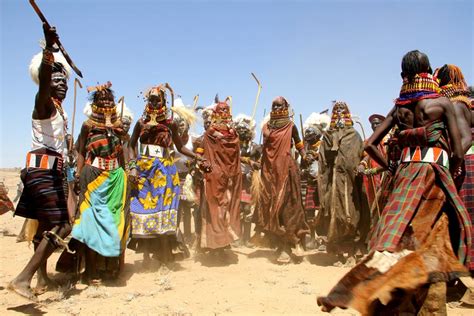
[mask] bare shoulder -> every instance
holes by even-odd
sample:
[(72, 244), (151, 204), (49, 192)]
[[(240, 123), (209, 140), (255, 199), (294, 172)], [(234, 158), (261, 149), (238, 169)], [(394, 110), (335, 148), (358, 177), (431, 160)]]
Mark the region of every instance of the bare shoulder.
[(433, 115), (436, 116), (447, 112), (451, 112), (453, 108), (451, 101), (447, 98), (443, 96), (435, 99), (425, 99), (418, 102), (417, 107), (420, 111), (429, 117)]

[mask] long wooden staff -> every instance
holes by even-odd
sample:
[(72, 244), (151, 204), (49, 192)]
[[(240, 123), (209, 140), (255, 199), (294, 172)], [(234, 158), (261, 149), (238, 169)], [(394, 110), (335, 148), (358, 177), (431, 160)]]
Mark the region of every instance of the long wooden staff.
[(199, 98), (199, 94), (198, 94), (194, 97), (193, 102), (193, 109), (195, 112), (198, 102)]
[(121, 122), (123, 118), (124, 108), (124, 96), (122, 96), (118, 101), (119, 104), (121, 104), (121, 111), (120, 120)]
[(228, 96), (227, 98), (226, 96), (225, 102), (230, 101), (229, 107), (230, 111), (229, 111), (231, 115), (232, 113), (232, 102), (233, 104), (232, 100), (232, 96)]
[[(57, 44), (59, 49), (62, 53), (68, 63), (71, 67), (76, 73), (79, 77), (83, 78), (82, 72), (79, 70), (70, 57), (65, 49), (62, 45), (59, 39), (57, 39), (56, 44)], [(43, 23), (49, 28), (51, 28), (50, 24), (48, 22), (43, 14), (40, 9), (35, 2), (35, 0), (29, 0), (30, 3), (33, 8)]]
[(256, 111), (262, 87), (260, 82), (253, 72), (251, 74), (257, 83), (258, 87), (258, 89), (257, 93), (253, 110), (252, 114), (252, 118), (254, 121), (255, 117)]
[(301, 139), (305, 140), (304, 139), (305, 134), (304, 136), (303, 121), (302, 115), (300, 112), (299, 116), (300, 120), (300, 124), (302, 136), (303, 138)]
[[(263, 127), (260, 132), (260, 137), (259, 144), (262, 144), (263, 131)], [(265, 119), (266, 111), (266, 109), (264, 109), (263, 116), (264, 120)]]
[(77, 93), (77, 84), (82, 89), (83, 87), (79, 79), (75, 78), (74, 83), (74, 98), (73, 107), (72, 126), (71, 131), (72, 139), (70, 143), (69, 150), (71, 153), (73, 148), (74, 142), (74, 136), (75, 118), (76, 111)]

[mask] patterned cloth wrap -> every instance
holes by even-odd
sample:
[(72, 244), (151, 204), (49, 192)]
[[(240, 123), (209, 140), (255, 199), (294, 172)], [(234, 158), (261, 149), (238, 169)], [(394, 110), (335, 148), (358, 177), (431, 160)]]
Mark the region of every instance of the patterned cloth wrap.
[(104, 171), (89, 165), (85, 165), (82, 171), (80, 179), (81, 189), (79, 215), (74, 224), (71, 237), (83, 243), (104, 257), (118, 257), (125, 248), (128, 237), (129, 227), (126, 213), (128, 202), (127, 193), (127, 181), (124, 170), (121, 168), (109, 171)]
[[(396, 179), (392, 193), (379, 221), (374, 238), (370, 241), (369, 246), (372, 250), (382, 251), (386, 250), (392, 252), (396, 251), (413, 218), (420, 212), (424, 212), (426, 208), (430, 206), (429, 185), (438, 185), (442, 187), (448, 201), (452, 202), (455, 209), (455, 216), (459, 224), (459, 236), (457, 240), (458, 244), (454, 247), (457, 251), (457, 256), (460, 262), (465, 262), (470, 243), (471, 231), (471, 225), (469, 216), (457, 193), (453, 180), (447, 168), (435, 163), (401, 163), (396, 172)], [(439, 120), (425, 127), (415, 128), (401, 131), (398, 139), (400, 147), (432, 147), (441, 148), (448, 151), (449, 145), (447, 141), (445, 124)], [(436, 177), (436, 183), (432, 176), (433, 172)], [(426, 230), (430, 228), (427, 222)]]
[(138, 191), (133, 193), (131, 202), (132, 224), (132, 233), (134, 238), (147, 237), (155, 236), (170, 233), (176, 233), (177, 228), (178, 210), (180, 195), (180, 181), (178, 173), (172, 157), (165, 158), (141, 156), (140, 154), (137, 161), (137, 169), (139, 176)]
[(14, 215), (32, 219), (36, 219), (40, 221), (47, 222), (53, 225), (67, 223), (69, 219), (67, 211), (67, 183), (62, 168), (56, 166), (62, 163), (62, 155), (58, 153), (45, 148), (40, 148), (30, 152), (28, 157), (33, 155), (39, 160), (49, 160), (47, 159), (40, 159), (40, 157), (55, 157), (55, 163), (48, 168), (34, 167), (25, 168), (21, 172), (20, 178), (24, 185), (24, 188)]
[(0, 182), (0, 215), (1, 215), (9, 211), (13, 211), (14, 210), (14, 206), (8, 196), (8, 191), (5, 186), (3, 182)]
[(117, 159), (121, 150), (120, 139), (114, 134), (108, 136), (104, 129), (92, 128), (89, 133), (86, 145), (86, 164), (81, 172), (80, 179), (81, 192), (79, 199), (79, 214), (73, 226), (72, 237), (86, 245), (104, 257), (118, 257), (125, 249), (129, 234), (128, 206), (129, 202), (127, 191), (127, 177), (122, 166), (112, 170), (103, 170), (91, 165), (96, 157), (107, 159)]
[[(469, 252), (470, 262), (469, 267), (470, 271), (474, 271), (474, 149), (474, 144), (472, 144), (469, 152), (465, 155), (464, 160), (463, 173), (460, 178), (462, 178), (460, 186), (459, 194), (471, 218), (472, 228), (472, 232), (471, 236), (472, 240), (471, 248)], [(471, 133), (474, 137), (474, 128), (472, 128)]]
[(317, 182), (309, 181), (308, 181), (304, 192), (302, 192), (304, 209), (307, 210), (312, 210), (319, 209), (319, 202), (318, 193)]
[[(412, 313), (426, 302), (426, 308), (431, 308), (437, 311), (445, 307), (444, 298), (446, 294), (441, 292), (439, 299), (434, 299), (430, 293), (434, 289), (441, 283), (468, 275), (469, 258), (467, 253), (471, 245), (471, 220), (458, 194), (449, 170), (445, 166), (432, 162), (411, 162), (401, 162), (395, 174), (393, 190), (383, 211), (374, 236), (370, 243), (371, 251), (335, 285), (328, 295), (317, 299), (318, 305), (324, 305), (324, 310), (329, 311), (336, 307), (352, 307), (364, 315), (386, 315)], [(399, 143), (402, 148), (418, 146), (422, 148), (441, 148), (449, 152), (445, 123), (437, 121), (423, 127), (404, 130), (399, 133)], [(402, 303), (413, 303), (418, 296), (420, 301), (404, 307)], [(440, 301), (442, 306), (438, 308), (434, 303)], [(384, 311), (374, 310), (375, 307)]]

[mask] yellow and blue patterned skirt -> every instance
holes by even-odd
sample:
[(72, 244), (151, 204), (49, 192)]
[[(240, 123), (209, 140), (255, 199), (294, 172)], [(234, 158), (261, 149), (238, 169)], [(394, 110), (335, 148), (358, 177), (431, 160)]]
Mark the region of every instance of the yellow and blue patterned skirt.
[(178, 173), (173, 158), (164, 158), (140, 156), (137, 162), (137, 169), (139, 176), (138, 188), (132, 194), (130, 210), (131, 211), (132, 231), (132, 238), (151, 238), (166, 234), (176, 234), (178, 226), (178, 211), (180, 187), (180, 183)]

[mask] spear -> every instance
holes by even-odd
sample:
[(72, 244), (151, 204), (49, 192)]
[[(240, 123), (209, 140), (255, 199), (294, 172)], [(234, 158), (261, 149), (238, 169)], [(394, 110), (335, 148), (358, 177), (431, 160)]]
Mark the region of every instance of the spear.
[[(56, 43), (59, 49), (62, 53), (68, 63), (71, 67), (76, 73), (79, 77), (83, 78), (82, 73), (77, 67), (72, 60), (65, 49), (62, 45), (59, 39), (58, 40), (57, 38)], [(48, 29), (52, 27), (50, 25), (43, 14), (40, 9), (35, 2), (35, 0), (29, 0), (30, 3), (33, 8), (41, 20), (47, 27)]]
[(257, 78), (253, 72), (251, 74), (257, 83), (258, 87), (258, 89), (254, 106), (252, 115), (252, 119), (255, 119), (255, 116), (257, 107), (260, 94), (262, 86), (261, 86), (260, 82)]
[(71, 132), (72, 138), (69, 150), (72, 151), (72, 149), (74, 142), (74, 134), (75, 118), (76, 110), (77, 92), (77, 84), (82, 89), (83, 87), (79, 79), (75, 78), (74, 83), (74, 98), (73, 107), (72, 126)]

